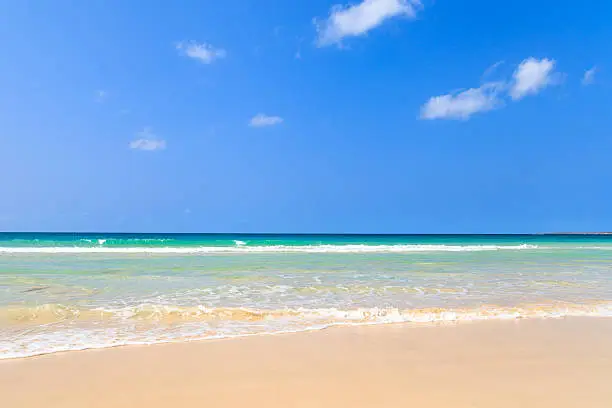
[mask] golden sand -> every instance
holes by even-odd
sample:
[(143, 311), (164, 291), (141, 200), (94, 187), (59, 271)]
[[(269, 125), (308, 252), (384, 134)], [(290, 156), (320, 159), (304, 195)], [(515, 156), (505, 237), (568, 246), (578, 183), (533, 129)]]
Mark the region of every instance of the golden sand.
[(465, 323), (454, 325), (418, 327), (403, 325), (370, 326), (339, 328), (317, 332), (150, 346), (136, 346), (49, 355), (34, 358), (0, 361), (0, 405), (7, 408), (160, 407), (356, 407), (515, 408), (578, 407), (585, 408), (612, 407), (612, 319), (598, 318), (571, 319)]

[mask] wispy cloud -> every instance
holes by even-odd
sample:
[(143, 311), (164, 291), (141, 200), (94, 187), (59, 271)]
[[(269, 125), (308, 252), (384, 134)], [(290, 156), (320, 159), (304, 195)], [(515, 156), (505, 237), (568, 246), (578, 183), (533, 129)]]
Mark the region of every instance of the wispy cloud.
[(422, 106), (420, 117), (423, 119), (458, 119), (467, 120), (475, 113), (489, 111), (503, 105), (503, 101), (500, 99), (499, 94), (503, 87), (502, 83), (487, 83), (478, 88), (473, 88), (457, 93), (453, 93), (432, 97)]
[(593, 84), (595, 80), (595, 76), (598, 70), (599, 69), (595, 66), (590, 69), (586, 70), (582, 79), (582, 84), (585, 85), (589, 85)]
[(493, 64), (485, 70), (481, 77), (481, 80), (483, 80), (491, 76), (499, 67), (505, 63), (505, 61), (501, 60), (503, 61), (499, 61)]
[(108, 97), (109, 96), (109, 92), (105, 90), (97, 90), (95, 93), (95, 100), (100, 103), (105, 101)]
[(317, 46), (325, 46), (340, 43), (345, 37), (361, 36), (380, 25), (387, 20), (396, 17), (402, 16), (408, 18), (414, 19), (421, 4), (420, 0), (364, 0), (356, 5), (337, 5), (332, 8), (328, 17), (323, 21), (316, 19), (314, 21), (318, 33)]
[(544, 58), (539, 60), (535, 58), (531, 57), (522, 61), (513, 74), (513, 81), (509, 93), (512, 99), (516, 100), (520, 99), (529, 94), (536, 94), (547, 86), (556, 82), (556, 77), (554, 73), (555, 60)]
[(260, 127), (271, 126), (279, 124), (283, 122), (283, 118), (276, 116), (269, 116), (261, 113), (254, 116), (249, 122), (249, 126), (254, 127)]
[(143, 131), (138, 132), (135, 139), (129, 143), (129, 147), (132, 149), (148, 151), (164, 150), (166, 147), (166, 141), (158, 137), (153, 133), (151, 128), (147, 127), (142, 130)]
[(225, 50), (220, 48), (216, 48), (207, 43), (198, 43), (194, 41), (189, 41), (185, 42), (180, 42), (176, 44), (176, 49), (184, 56), (195, 59), (204, 64), (210, 64), (216, 60), (219, 59), (225, 58), (227, 54)]

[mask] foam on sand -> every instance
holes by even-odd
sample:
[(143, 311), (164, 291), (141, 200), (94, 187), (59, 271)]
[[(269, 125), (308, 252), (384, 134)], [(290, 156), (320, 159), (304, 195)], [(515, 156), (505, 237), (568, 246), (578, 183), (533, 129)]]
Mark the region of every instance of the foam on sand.
[(114, 347), (124, 345), (165, 343), (318, 330), (334, 326), (345, 326), (396, 323), (452, 323), (491, 320), (510, 320), (530, 318), (595, 317), (612, 317), (612, 303), (597, 302), (592, 304), (537, 304), (514, 307), (503, 307), (488, 305), (476, 308), (430, 308), (401, 310), (393, 308), (360, 308), (344, 310), (334, 308), (266, 310), (227, 307), (211, 308), (202, 305), (190, 307), (158, 304), (147, 304), (113, 309), (105, 308), (85, 309), (51, 304), (25, 308), (0, 308), (0, 322), (3, 332), (0, 336), (0, 359), (18, 358), (64, 351)]

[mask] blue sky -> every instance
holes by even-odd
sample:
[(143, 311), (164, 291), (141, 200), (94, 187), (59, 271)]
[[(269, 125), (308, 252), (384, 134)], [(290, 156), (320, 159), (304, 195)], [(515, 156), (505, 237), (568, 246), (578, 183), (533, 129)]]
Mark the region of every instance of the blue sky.
[(612, 52), (612, 3), (608, 1), (516, 0), (511, 2), (428, 0), (305, 1), (240, 0), (236, 2), (190, 1), (46, 1), (0, 2), (0, 40), (4, 54), (0, 64), (0, 230), (61, 231), (289, 232), (470, 233), (612, 230)]

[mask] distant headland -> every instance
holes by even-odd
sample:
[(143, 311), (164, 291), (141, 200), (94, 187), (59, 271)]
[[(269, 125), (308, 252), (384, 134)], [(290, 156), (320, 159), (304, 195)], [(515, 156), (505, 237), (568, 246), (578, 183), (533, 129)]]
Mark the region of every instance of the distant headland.
[(540, 235), (612, 235), (612, 232), (549, 232), (547, 233), (540, 233)]

